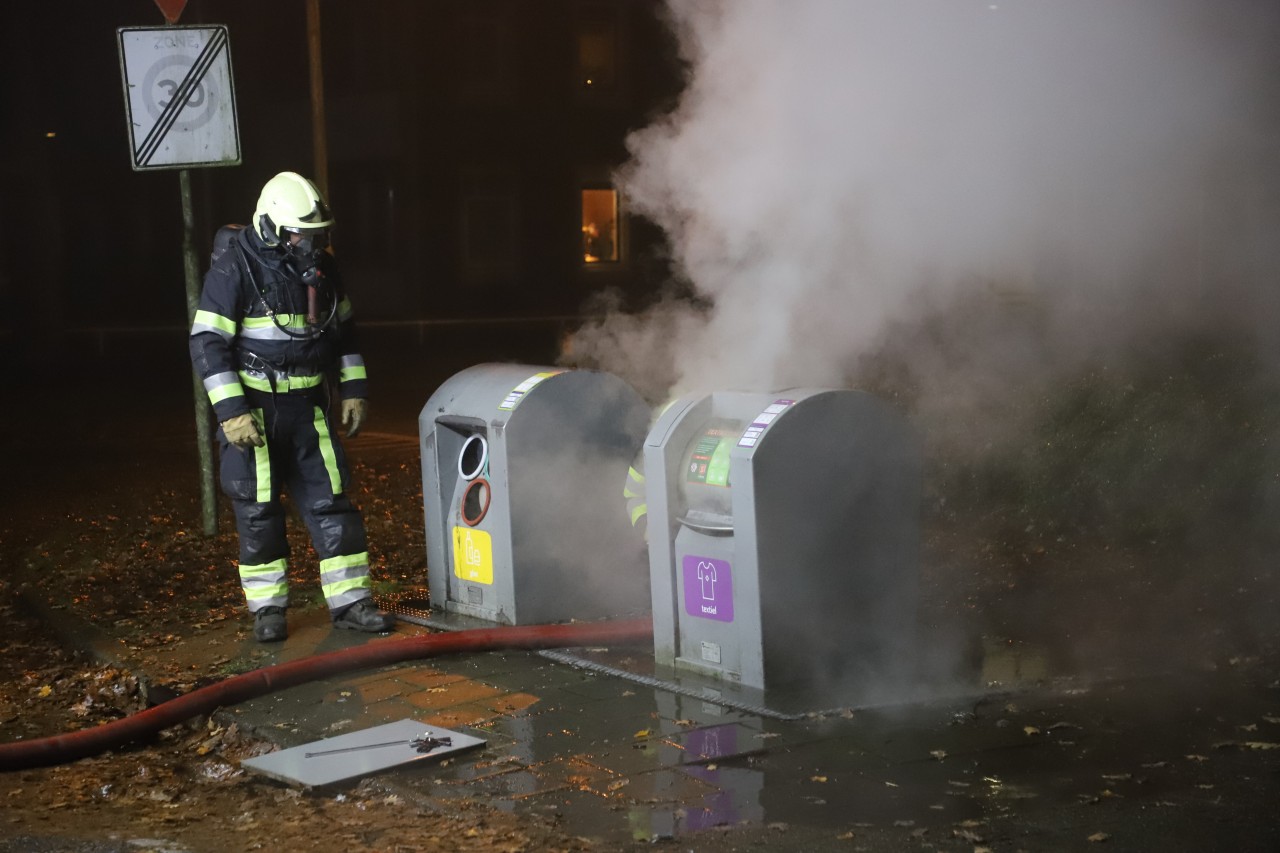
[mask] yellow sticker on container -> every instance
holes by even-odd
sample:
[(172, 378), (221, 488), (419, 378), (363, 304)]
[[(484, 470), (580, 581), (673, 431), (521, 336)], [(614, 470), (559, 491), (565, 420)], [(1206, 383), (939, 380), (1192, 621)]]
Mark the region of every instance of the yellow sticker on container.
[(489, 585), (493, 584), (492, 542), (490, 534), (486, 531), (455, 525), (453, 532), (454, 554), (454, 572), (457, 577), (467, 581)]

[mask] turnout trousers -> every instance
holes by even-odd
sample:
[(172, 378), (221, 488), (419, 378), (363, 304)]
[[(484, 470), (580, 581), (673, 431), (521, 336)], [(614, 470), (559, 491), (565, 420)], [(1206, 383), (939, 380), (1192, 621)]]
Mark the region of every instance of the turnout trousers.
[(252, 413), (266, 446), (246, 449), (230, 445), (220, 430), (220, 478), (223, 491), (232, 500), (239, 539), (239, 578), (251, 614), (267, 606), (287, 607), (289, 546), (286, 534), (286, 513), (281, 501), (283, 488), (307, 525), (319, 562), (321, 590), (334, 617), (357, 601), (371, 596), (366, 536), (362, 515), (346, 495), (350, 476), (342, 446), (332, 429), (327, 407), (318, 404), (317, 395), (284, 393), (251, 398)]

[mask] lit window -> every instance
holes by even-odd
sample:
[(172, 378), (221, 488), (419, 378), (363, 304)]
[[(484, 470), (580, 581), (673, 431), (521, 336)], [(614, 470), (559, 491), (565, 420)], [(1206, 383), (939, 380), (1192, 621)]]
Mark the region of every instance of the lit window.
[(588, 264), (615, 262), (619, 261), (618, 236), (618, 195), (615, 189), (583, 189), (581, 193), (581, 222), (584, 262)]

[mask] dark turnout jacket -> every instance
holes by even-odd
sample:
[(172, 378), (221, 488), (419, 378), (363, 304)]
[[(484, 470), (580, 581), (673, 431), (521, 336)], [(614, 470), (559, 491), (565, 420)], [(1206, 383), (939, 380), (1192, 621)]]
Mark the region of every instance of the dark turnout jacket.
[(252, 229), (229, 226), (220, 231), (189, 338), (190, 354), (220, 423), (259, 406), (262, 394), (324, 394), (326, 380), (336, 380), (342, 399), (367, 398), (367, 377), (364, 362), (356, 347), (356, 325), (332, 255), (324, 254), (318, 266), (323, 280), (316, 301), (316, 324), (307, 323), (308, 288), (281, 250), (266, 246)]

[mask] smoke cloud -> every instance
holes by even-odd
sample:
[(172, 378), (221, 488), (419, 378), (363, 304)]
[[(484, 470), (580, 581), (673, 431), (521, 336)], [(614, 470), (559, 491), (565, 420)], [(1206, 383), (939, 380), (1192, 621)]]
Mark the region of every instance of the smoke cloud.
[(1051, 308), (1066, 355), (1126, 333), (1125, 325), (1203, 312), (1207, 303), (1243, 316), (1271, 303), (1255, 285), (1280, 259), (1269, 236), (1279, 220), (1275, 172), (1276, 68), (1270, 51), (1278, 32), (1274, 3), (1192, 0), (669, 0), (669, 18), (687, 68), (687, 84), (675, 111), (629, 137), (630, 159), (616, 177), (630, 210), (655, 221), (667, 234), (674, 272), (697, 299), (668, 298), (640, 316), (613, 314), (578, 331), (573, 353), (629, 380), (647, 393), (847, 385), (851, 365), (912, 317), (945, 308), (967, 294), (1012, 293)]

